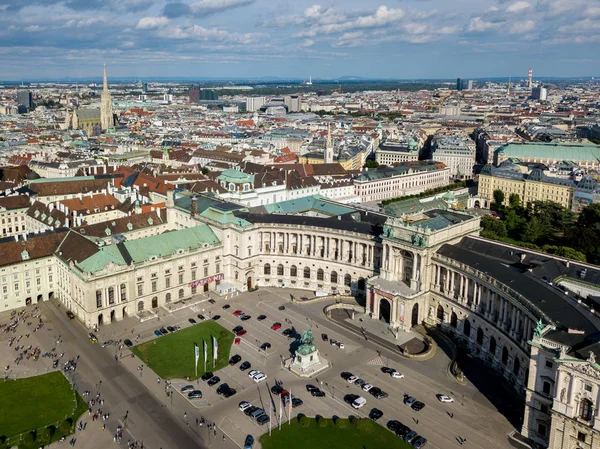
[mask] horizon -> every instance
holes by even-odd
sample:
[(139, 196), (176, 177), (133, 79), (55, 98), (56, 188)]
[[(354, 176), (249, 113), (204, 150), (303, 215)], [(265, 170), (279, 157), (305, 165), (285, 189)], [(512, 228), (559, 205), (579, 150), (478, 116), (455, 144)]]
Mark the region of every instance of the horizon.
[(600, 41), (600, 7), (588, 0), (463, 0), (451, 4), (442, 0), (415, 0), (371, 2), (365, 0), (327, 1), (268, 2), (263, 0), (42, 0), (0, 0), (0, 53), (3, 59), (2, 81), (61, 79), (96, 79), (105, 61), (112, 79), (132, 78), (258, 79), (268, 77), (287, 79), (334, 79), (351, 76), (390, 80), (466, 79), (503, 78), (502, 73), (517, 73), (525, 79), (528, 69), (533, 68), (533, 77), (580, 78), (596, 76), (600, 71), (600, 60), (591, 57)]

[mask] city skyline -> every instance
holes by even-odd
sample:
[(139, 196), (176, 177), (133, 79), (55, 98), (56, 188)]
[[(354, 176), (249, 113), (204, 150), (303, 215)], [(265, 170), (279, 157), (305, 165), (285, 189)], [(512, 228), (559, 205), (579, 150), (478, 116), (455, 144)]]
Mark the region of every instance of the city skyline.
[(102, 62), (106, 62), (111, 78), (185, 77), (212, 78), (257, 78), (266, 77), (332, 79), (345, 76), (390, 79), (436, 79), (501, 77), (520, 74), (525, 78), (529, 67), (534, 67), (534, 76), (579, 77), (594, 76), (600, 72), (600, 62), (591, 57), (600, 38), (600, 2), (580, 0), (487, 0), (483, 1), (465, 0), (452, 4), (438, 0), (388, 0), (374, 4), (363, 0), (278, 2), (274, 4), (263, 0), (206, 0), (167, 2), (160, 0), (62, 0), (36, 0), (25, 2), (18, 0), (0, 0), (0, 54), (4, 62), (0, 80), (99, 77)]

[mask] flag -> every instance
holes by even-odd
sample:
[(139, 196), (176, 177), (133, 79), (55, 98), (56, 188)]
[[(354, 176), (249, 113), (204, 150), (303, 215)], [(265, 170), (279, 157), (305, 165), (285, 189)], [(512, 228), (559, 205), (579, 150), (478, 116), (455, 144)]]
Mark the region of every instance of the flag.
[(273, 402), (271, 399), (270, 403), (269, 416), (269, 435), (271, 435), (272, 421), (271, 419), (272, 415), (272, 408)]
[(279, 397), (280, 401), (279, 406), (279, 430), (281, 430), (281, 425), (283, 409), (281, 394)]
[(213, 342), (213, 359), (216, 360), (217, 360), (218, 352), (218, 343), (216, 337), (212, 336)]
[(288, 420), (288, 424), (291, 425), (291, 421), (292, 405), (292, 397), (291, 388), (289, 391), (289, 403)]
[(207, 345), (205, 340), (203, 340), (204, 357), (204, 363), (208, 362), (207, 361)]
[(197, 374), (197, 368), (199, 357), (199, 348), (197, 344), (195, 342), (194, 344), (195, 366), (196, 376)]

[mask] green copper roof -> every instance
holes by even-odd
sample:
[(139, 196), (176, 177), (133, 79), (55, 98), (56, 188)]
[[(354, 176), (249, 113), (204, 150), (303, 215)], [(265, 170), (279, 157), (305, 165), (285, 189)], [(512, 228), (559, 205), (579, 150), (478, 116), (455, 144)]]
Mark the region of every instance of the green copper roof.
[(318, 195), (314, 195), (295, 199), (289, 200), (272, 204), (264, 205), (264, 209), (269, 213), (274, 214), (297, 214), (310, 211), (310, 210), (317, 211), (326, 215), (335, 216), (344, 214), (354, 212), (354, 209), (324, 201), (325, 197)]
[(496, 149), (496, 154), (508, 157), (512, 157), (524, 159), (529, 158), (561, 160), (588, 161), (595, 162), (600, 158), (600, 146), (591, 144), (570, 144), (562, 143), (558, 144), (550, 143), (509, 143)]
[(232, 211), (223, 212), (211, 207), (202, 212), (200, 216), (214, 221), (223, 224), (234, 224), (238, 226), (243, 227), (251, 226), (251, 223), (241, 218), (235, 216)]
[(128, 260), (134, 263), (142, 263), (154, 257), (168, 257), (175, 254), (180, 250), (191, 250), (203, 247), (205, 245), (218, 245), (220, 241), (209, 226), (204, 224), (194, 227), (170, 232), (126, 242), (119, 245), (111, 245), (100, 248), (94, 255), (78, 263), (78, 267), (85, 272), (94, 273), (103, 269), (111, 262), (118, 265), (128, 265)]
[(217, 181), (223, 181), (235, 183), (249, 183), (253, 184), (254, 176), (234, 169), (225, 170), (217, 177)]

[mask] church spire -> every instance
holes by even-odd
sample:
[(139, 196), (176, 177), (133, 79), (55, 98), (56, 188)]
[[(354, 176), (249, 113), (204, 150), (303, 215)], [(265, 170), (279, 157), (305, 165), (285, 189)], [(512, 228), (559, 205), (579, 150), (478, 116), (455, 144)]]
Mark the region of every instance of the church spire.
[(106, 69), (106, 65), (104, 62), (104, 67), (103, 84), (103, 90), (106, 91), (108, 90), (107, 74)]
[(333, 147), (331, 132), (331, 126), (332, 125), (328, 124), (328, 128), (327, 143), (327, 148)]

